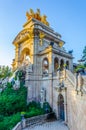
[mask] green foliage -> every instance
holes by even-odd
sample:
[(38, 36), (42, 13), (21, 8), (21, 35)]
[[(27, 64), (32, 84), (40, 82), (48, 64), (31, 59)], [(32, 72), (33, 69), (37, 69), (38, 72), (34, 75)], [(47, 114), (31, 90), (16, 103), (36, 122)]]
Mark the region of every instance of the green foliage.
[(24, 87), (20, 87), (20, 89), (15, 91), (15, 89), (14, 91), (10, 84), (8, 84), (8, 87), (1, 93), (0, 98), (0, 114), (1, 114), (5, 116), (9, 116), (10, 115), (21, 111), (26, 110), (26, 94), (27, 96), (26, 92), (26, 88)]
[(21, 115), (24, 115), (26, 119), (27, 118), (35, 116), (40, 115), (41, 115), (45, 113), (44, 109), (42, 109), (39, 102), (38, 103), (34, 101), (30, 102), (27, 106), (26, 111), (21, 112)]
[(16, 73), (15, 78), (17, 79), (18, 76), (19, 80), (21, 80), (23, 75), (23, 71), (22, 70), (18, 70)]
[(41, 109), (33, 108), (28, 112), (26, 112), (25, 117), (26, 118), (33, 117), (34, 116), (41, 115), (45, 113), (43, 109), (39, 108)]
[(83, 50), (83, 54), (82, 59), (85, 60), (86, 63), (86, 45)]
[(0, 69), (0, 78), (4, 78), (12, 76), (12, 69), (10, 67), (6, 66), (1, 66)]
[(83, 64), (79, 64), (74, 71), (75, 72), (79, 72), (80, 70), (84, 70), (86, 68)]
[(9, 116), (10, 117), (4, 117), (2, 122), (1, 120), (0, 122), (0, 130), (12, 130), (13, 127), (19, 122), (21, 118), (20, 113), (17, 113), (17, 114)]
[(11, 83), (8, 83), (6, 88), (0, 95), (0, 130), (11, 130), (20, 120), (22, 115), (23, 115), (27, 118), (43, 114), (45, 113), (44, 108), (43, 110), (40, 106), (40, 103), (32, 102), (27, 105), (26, 100), (27, 96), (27, 92), (26, 88), (21, 85), (21, 86), (18, 90), (14, 91), (16, 90), (13, 90), (12, 85)]
[(33, 101), (29, 103), (27, 107), (27, 112), (25, 114), (26, 119), (27, 118), (35, 116), (44, 114), (45, 113), (44, 109), (42, 109), (39, 102), (37, 103)]
[(41, 108), (40, 105), (39, 101), (38, 103), (34, 101), (33, 101), (29, 103), (27, 107), (28, 110), (31, 110), (33, 108)]
[(3, 121), (4, 117), (3, 115), (0, 115), (0, 122)]

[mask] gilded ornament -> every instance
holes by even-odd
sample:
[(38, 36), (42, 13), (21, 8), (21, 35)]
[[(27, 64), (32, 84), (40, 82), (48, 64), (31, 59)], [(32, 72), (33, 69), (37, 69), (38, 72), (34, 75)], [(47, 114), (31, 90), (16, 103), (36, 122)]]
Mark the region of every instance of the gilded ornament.
[(61, 40), (59, 43), (59, 47), (62, 47), (63, 46), (63, 42)]
[(40, 9), (37, 9), (36, 13), (34, 13), (33, 9), (29, 9), (31, 10), (28, 12), (26, 12), (26, 14), (27, 20), (31, 20), (29, 19), (34, 18), (40, 21), (46, 25), (49, 26), (49, 24), (47, 20), (46, 21), (47, 16), (45, 15), (41, 16), (40, 11)]
[(45, 34), (42, 32), (39, 33), (40, 42), (39, 42), (42, 47), (43, 41), (44, 36), (45, 38)]
[(48, 17), (45, 15), (44, 14), (41, 18), (41, 22), (42, 22), (48, 26), (49, 26), (49, 24), (46, 19)]

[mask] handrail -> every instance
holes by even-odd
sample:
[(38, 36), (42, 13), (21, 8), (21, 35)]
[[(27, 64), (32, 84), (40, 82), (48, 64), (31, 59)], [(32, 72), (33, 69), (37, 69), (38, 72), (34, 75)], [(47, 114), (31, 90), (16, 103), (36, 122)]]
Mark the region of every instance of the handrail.
[[(54, 114), (52, 113), (54, 112), (42, 115), (36, 116), (29, 118), (25, 119), (24, 121), (25, 125), (24, 123), (25, 126), (24, 127), (28, 127), (33, 125), (37, 123), (44, 122), (50, 114)], [(17, 125), (11, 130), (21, 130), (23, 128), (23, 119), (22, 122), (18, 122)]]
[(85, 92), (86, 92), (86, 75), (83, 75), (82, 78), (83, 82), (83, 86), (82, 86)]
[(71, 82), (74, 87), (76, 86), (76, 77), (71, 71), (67, 70), (66, 71), (66, 76), (70, 82)]

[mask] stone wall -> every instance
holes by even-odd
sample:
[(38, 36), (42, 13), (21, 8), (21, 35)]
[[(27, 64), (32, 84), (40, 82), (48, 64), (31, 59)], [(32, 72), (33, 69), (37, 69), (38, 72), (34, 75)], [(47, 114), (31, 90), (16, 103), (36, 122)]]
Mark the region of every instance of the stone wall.
[(74, 89), (73, 86), (68, 82), (69, 85), (67, 87), (67, 111), (68, 125), (70, 129), (71, 130), (85, 130), (86, 128), (86, 94), (83, 94), (83, 96), (79, 90), (79, 92), (75, 91), (75, 87)]

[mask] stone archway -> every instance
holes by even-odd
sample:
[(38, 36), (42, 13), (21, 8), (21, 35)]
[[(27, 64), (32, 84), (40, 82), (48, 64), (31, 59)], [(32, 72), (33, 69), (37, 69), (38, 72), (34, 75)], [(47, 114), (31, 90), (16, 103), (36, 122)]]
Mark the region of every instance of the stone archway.
[(29, 64), (30, 60), (30, 50), (28, 48), (24, 48), (21, 52), (20, 57), (20, 63), (21, 65), (25, 65)]
[(66, 69), (69, 69), (69, 61), (66, 61)]
[(60, 62), (60, 66), (61, 72), (64, 68), (64, 60), (62, 58)]
[(59, 119), (65, 120), (65, 116), (64, 103), (64, 98), (62, 94), (59, 94), (58, 99), (58, 113)]
[(56, 56), (55, 58), (54, 61), (54, 72), (56, 72), (58, 70), (59, 66), (59, 60)]

